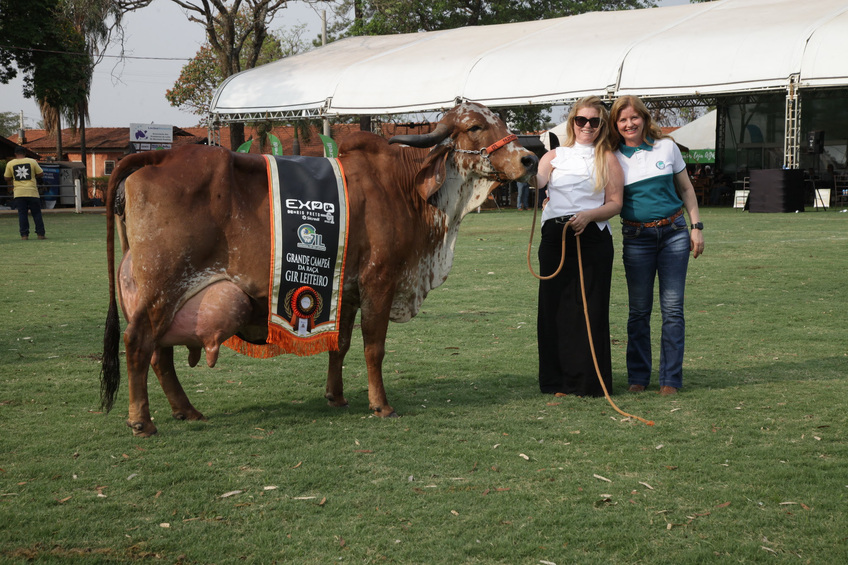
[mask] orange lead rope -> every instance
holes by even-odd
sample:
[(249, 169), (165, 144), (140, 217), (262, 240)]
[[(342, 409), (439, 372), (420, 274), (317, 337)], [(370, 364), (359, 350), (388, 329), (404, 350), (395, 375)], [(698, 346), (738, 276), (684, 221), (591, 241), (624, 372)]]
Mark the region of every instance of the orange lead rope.
[[(649, 426), (655, 426), (654, 422), (622, 411), (612, 400), (606, 387), (601, 374), (596, 356), (592, 335), (584, 282), (580, 236), (576, 235), (581, 294), (590, 348), (595, 369), (606, 399), (613, 409), (623, 416), (635, 419), (644, 423)], [(530, 273), (539, 280), (548, 280), (558, 275), (562, 268), (564, 263), (566, 247), (566, 232), (572, 221), (565, 223), (562, 234), (562, 253), (559, 265), (555, 272), (548, 276), (542, 276), (535, 273), (531, 263), (531, 252), (533, 236), (535, 229), (537, 206), (534, 202), (534, 211), (527, 253), (527, 263)]]

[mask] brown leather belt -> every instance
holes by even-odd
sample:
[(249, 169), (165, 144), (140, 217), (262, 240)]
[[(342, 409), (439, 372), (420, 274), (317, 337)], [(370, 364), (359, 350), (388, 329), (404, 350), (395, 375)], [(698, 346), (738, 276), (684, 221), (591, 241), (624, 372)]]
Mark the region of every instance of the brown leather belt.
[(681, 207), (676, 213), (669, 217), (644, 223), (631, 221), (622, 219), (622, 223), (629, 226), (645, 228), (661, 227), (669, 225), (675, 221), (679, 217), (683, 214), (683, 210)]

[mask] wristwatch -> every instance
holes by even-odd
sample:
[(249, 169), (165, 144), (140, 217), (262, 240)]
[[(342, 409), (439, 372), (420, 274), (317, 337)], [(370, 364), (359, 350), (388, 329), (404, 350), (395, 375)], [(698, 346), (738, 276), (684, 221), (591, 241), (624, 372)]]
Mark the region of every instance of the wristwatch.
[(703, 230), (704, 227), (702, 222), (699, 222), (691, 224), (691, 229), (694, 229)]

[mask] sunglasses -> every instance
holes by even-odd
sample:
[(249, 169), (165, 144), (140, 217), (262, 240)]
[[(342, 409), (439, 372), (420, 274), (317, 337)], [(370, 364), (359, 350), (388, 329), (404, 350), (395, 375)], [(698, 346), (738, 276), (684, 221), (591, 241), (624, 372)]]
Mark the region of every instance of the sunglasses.
[(574, 117), (575, 124), (579, 127), (584, 127), (588, 123), (591, 128), (595, 129), (599, 127), (600, 123), (600, 118), (598, 117), (588, 118), (580, 115)]

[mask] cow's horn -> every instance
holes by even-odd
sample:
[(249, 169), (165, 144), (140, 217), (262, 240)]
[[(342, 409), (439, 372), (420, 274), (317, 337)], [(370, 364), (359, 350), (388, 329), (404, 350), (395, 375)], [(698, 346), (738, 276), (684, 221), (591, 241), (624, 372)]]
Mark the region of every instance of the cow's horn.
[(422, 148), (431, 147), (437, 144), (449, 136), (451, 130), (445, 123), (439, 123), (433, 131), (427, 134), (415, 135), (401, 135), (392, 137), (389, 141), (390, 144), (399, 143), (405, 144), (414, 147)]

